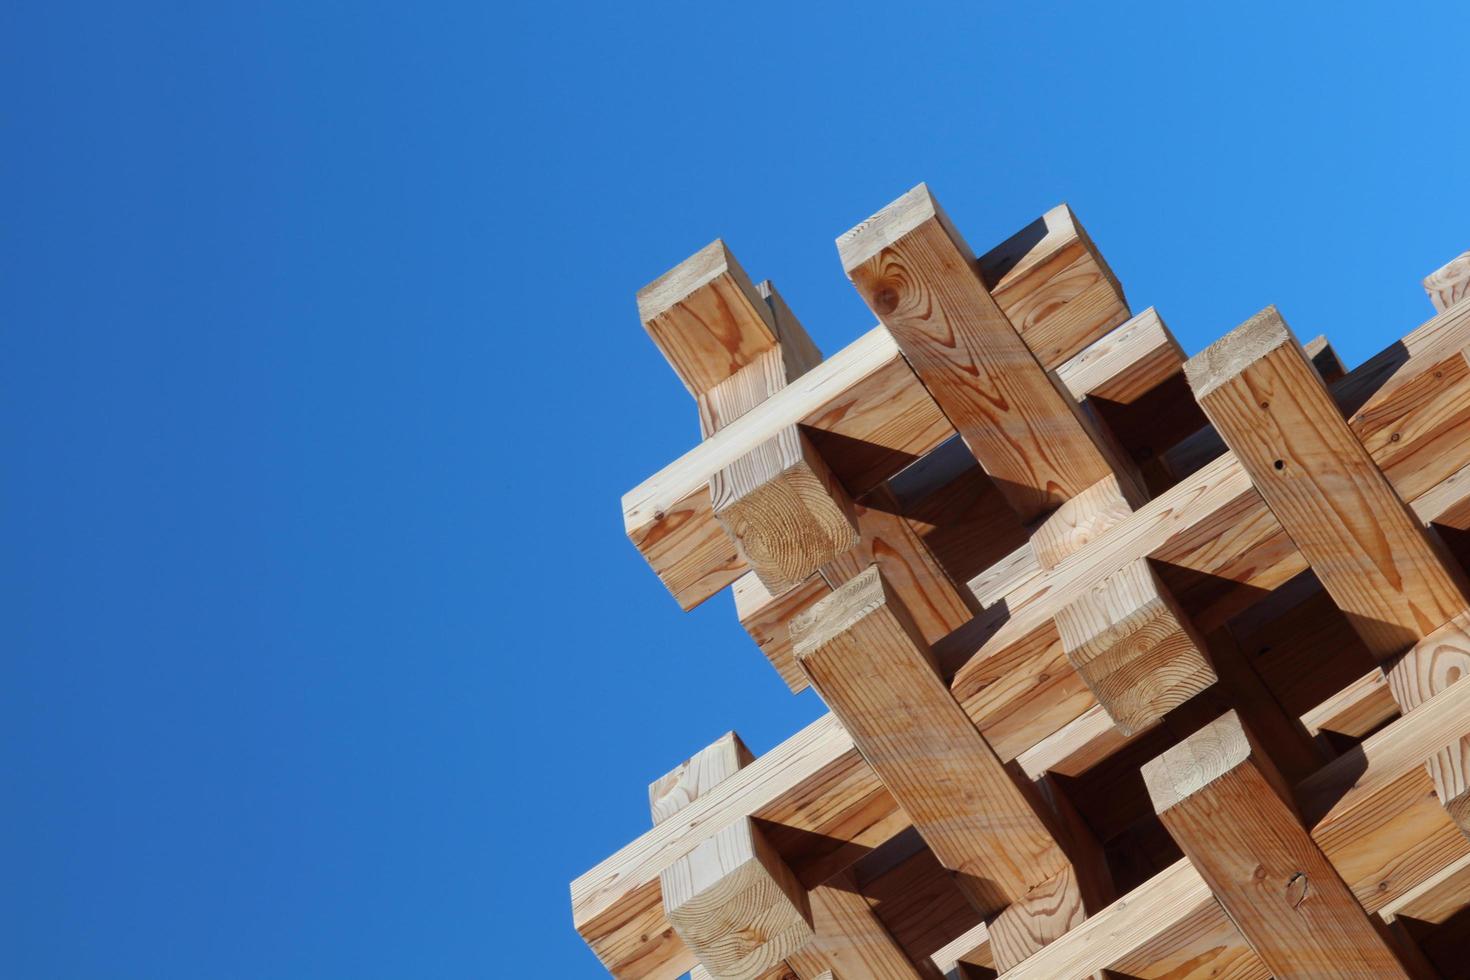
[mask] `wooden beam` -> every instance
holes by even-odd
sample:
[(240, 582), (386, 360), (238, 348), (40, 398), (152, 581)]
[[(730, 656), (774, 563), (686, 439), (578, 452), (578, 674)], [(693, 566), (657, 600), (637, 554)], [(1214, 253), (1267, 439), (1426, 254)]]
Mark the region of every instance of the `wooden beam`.
[[(851, 494), (860, 496), (892, 473), (954, 436), (954, 429), (909, 368), (885, 328), (875, 328), (804, 375), (800, 386), (789, 386), (718, 439), (707, 440), (623, 496), (626, 533), (685, 610), (693, 607), (733, 582), (747, 570), (712, 515), (706, 486), (714, 473), (786, 425), (799, 423), (811, 429), (820, 450), (829, 445), (838, 451), (827, 456)], [(1000, 306), (1012, 322), (1039, 321), (1037, 312), (1045, 308), (1046, 335), (1053, 338), (1056, 350), (1080, 349), (1126, 317), (1126, 305), (1093, 302), (1098, 292), (1085, 282), (1106, 265), (1063, 206), (1019, 232), (979, 260), (979, 272), (998, 291)], [(1047, 369), (1058, 365), (1042, 356)], [(782, 319), (776, 312), (777, 335)]]
[(839, 977), (857, 980), (921, 980), (921, 975), (880, 921), (859, 889), (851, 870), (840, 873), (811, 891), (810, 898), (816, 936), (810, 951), (820, 955)]
[[(1387, 671), (1388, 687), (1401, 710), (1408, 714), (1470, 673), (1470, 611), (1458, 616), (1419, 642)], [(1426, 762), (1436, 794), (1457, 826), (1470, 836), (1470, 740), (1460, 739), (1442, 748)]]
[(819, 568), (857, 545), (860, 535), (852, 500), (805, 434), (795, 426), (789, 426), (718, 473), (710, 483), (715, 517), (736, 545), (737, 552), (772, 593), (778, 594), (799, 585)]
[(1168, 712), (1218, 680), (1203, 639), (1145, 558), (1134, 560), (1059, 610), (1055, 621), (1067, 657), (1124, 735), (1131, 735), (1158, 723)]
[(1461, 587), (1347, 424), (1275, 307), (1269, 307), (1186, 363), (1186, 374), (1203, 410), (1252, 478), (1255, 486), (1371, 651), (1380, 659), (1400, 653), (1467, 606)]
[(1423, 285), (1436, 311), (1443, 311), (1462, 301), (1470, 292), (1470, 252), (1465, 252), (1423, 279)]
[(1324, 383), (1330, 385), (1346, 375), (1347, 371), (1335, 350), (1324, 335), (1318, 335), (1305, 343), (1302, 348)]
[(735, 582), (731, 590), (738, 619), (793, 694), (808, 687), (806, 676), (796, 662), (790, 639), (789, 623), (794, 616), (809, 608), (833, 590), (820, 573), (814, 574), (798, 586), (775, 596), (761, 583), (755, 572), (748, 572)]
[(1043, 821), (946, 688), (920, 631), (875, 566), (834, 592), (791, 625), (796, 657), (819, 692), (942, 864), (956, 873), (957, 882), (981, 912), (996, 912), (1062, 870), (1068, 863)]
[(1313, 736), (1326, 731), (1354, 738), (1364, 738), (1375, 729), (1399, 715), (1400, 709), (1389, 688), (1387, 678), (1381, 667), (1376, 667), (1301, 716), (1302, 723)]
[(1130, 317), (1121, 285), (1069, 206), (1062, 203), (976, 261), (975, 268), (1000, 307), (1044, 367), (1051, 370)]
[(1377, 978), (1409, 976), (1342, 880), (1301, 824), (1280, 775), (1232, 711), (1144, 766), (1143, 777), (1160, 819), (1265, 964), (1278, 976), (1320, 976)]
[(1401, 917), (1411, 918), (1429, 924), (1440, 924), (1470, 905), (1470, 855), (1466, 855), (1446, 866), (1409, 892), (1383, 907), (1379, 913), (1386, 923)]
[(1108, 475), (1112, 469), (1076, 413), (1031, 352), (973, 270), (974, 257), (925, 186), (921, 185), (837, 240), (843, 265), (860, 294), (889, 330), (924, 385), (1023, 520), (1040, 516)]
[[(1066, 935), (1002, 974), (1003, 980), (1083, 980), (1104, 969), (1116, 969), (1126, 975), (1200, 980), (1219, 977), (1268, 980), (1269, 972), (1231, 924), (1202, 877), (1187, 860), (1181, 860), (1089, 918)], [(1164, 971), (1147, 969), (1156, 964), (1164, 966)]]
[(649, 788), (650, 806), (653, 822), (657, 824), (672, 816), (754, 760), (754, 756), (735, 732), (731, 731), (651, 784)]
[(746, 818), (726, 828), (663, 871), (659, 878), (666, 914), (674, 930), (716, 980), (749, 980), (779, 966), (787, 956), (804, 948), (813, 936), (811, 912), (806, 892), (752, 820)]
[(1048, 772), (1066, 776), (1078, 776), (1151, 729), (1152, 725), (1125, 735), (1100, 702), (1017, 757), (1016, 762), (1030, 779), (1036, 780)]
[(1103, 336), (1057, 368), (1058, 379), (1078, 399), (1088, 397), (1128, 404), (1181, 372), (1185, 357), (1182, 349), (1154, 308), (1150, 307)]
[(1117, 477), (1110, 474), (1077, 495), (1064, 502), (1035, 528), (1029, 542), (1039, 568), (1046, 570), (1054, 568), (1070, 555), (1080, 550), (1110, 527), (1127, 518), (1144, 499), (1131, 480), (1121, 484)]
[(716, 240), (639, 291), (637, 299), (640, 317), (647, 332), (691, 394), (697, 395), (712, 388), (777, 344), (776, 326), (768, 306), (722, 240)]

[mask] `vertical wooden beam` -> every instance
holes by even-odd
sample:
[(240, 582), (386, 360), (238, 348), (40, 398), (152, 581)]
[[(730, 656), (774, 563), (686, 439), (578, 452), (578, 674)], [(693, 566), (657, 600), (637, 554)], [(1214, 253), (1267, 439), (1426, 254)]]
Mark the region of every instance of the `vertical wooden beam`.
[(859, 889), (852, 871), (847, 869), (811, 891), (810, 898), (816, 938), (810, 949), (832, 968), (837, 977), (854, 980), (921, 980), (921, 975), (878, 918)]
[(1110, 474), (1111, 466), (1078, 415), (1024, 343), (974, 270), (974, 257), (925, 186), (921, 185), (837, 240), (843, 265), (862, 297), (885, 324), (922, 381), (985, 470), (990, 474), (1014, 509), (1026, 520), (1040, 516)]
[(1461, 301), (1470, 293), (1470, 252), (1465, 252), (1423, 279), (1423, 285), (1436, 311), (1441, 312)]
[(1222, 438), (1235, 453), (1276, 517), (1375, 656), (1385, 658), (1402, 652), (1467, 606), (1460, 584), (1350, 429), (1299, 345), (1274, 307), (1269, 307), (1186, 363), (1186, 374), (1200, 404)]
[(853, 579), (792, 623), (797, 661), (943, 866), (955, 872), (958, 883), (982, 914), (997, 912), (1067, 867), (1066, 857), (1036, 811), (949, 691), (917, 626), (875, 566)]
[(1391, 978), (1409, 976), (1350, 891), (1302, 825), (1281, 777), (1232, 711), (1144, 766), (1144, 779), (1158, 816), (1250, 944), (1275, 975), (1285, 977)]
[[(688, 855), (675, 860), (660, 876), (666, 915), (670, 924), (713, 980), (761, 978), (782, 966), (785, 957), (803, 948), (812, 936), (811, 915), (806, 893), (748, 816), (713, 836)], [(730, 732), (649, 785), (650, 807), (655, 825), (673, 816), (753, 760), (753, 756), (735, 732)]]
[(1218, 680), (1203, 640), (1146, 558), (1133, 561), (1106, 577), (1059, 611), (1055, 622), (1067, 657), (1125, 737), (1157, 724), (1168, 712)]

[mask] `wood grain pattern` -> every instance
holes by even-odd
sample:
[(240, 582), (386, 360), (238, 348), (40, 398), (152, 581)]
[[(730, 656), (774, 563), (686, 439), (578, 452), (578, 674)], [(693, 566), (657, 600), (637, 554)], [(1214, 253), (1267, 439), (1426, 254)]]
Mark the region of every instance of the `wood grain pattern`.
[(1300, 823), (1280, 776), (1232, 711), (1147, 764), (1142, 773), (1160, 819), (1267, 967), (1277, 976), (1298, 977), (1384, 978), (1409, 976), (1325, 856)]
[(973, 257), (925, 187), (921, 185), (838, 240), (843, 266), (864, 300), (888, 328), (922, 382), (1019, 515), (1028, 520), (1050, 510), (1109, 474), (1111, 468), (1067, 400), (1063, 397), (972, 269)]
[[(1388, 686), (1399, 708), (1408, 713), (1470, 674), (1470, 611), (1461, 614), (1416, 644), (1387, 671)], [(1436, 794), (1456, 824), (1470, 834), (1470, 740), (1461, 738), (1443, 747), (1429, 758), (1426, 763)]]
[(820, 573), (811, 576), (801, 584), (779, 595), (773, 595), (760, 581), (754, 572), (748, 572), (733, 583), (732, 592), (738, 620), (793, 693), (807, 689), (807, 680), (796, 661), (791, 644), (789, 626), (791, 619), (831, 593), (831, 587)]
[(946, 688), (922, 635), (876, 566), (850, 581), (792, 624), (796, 656), (812, 682), (942, 864), (955, 872), (958, 884), (980, 911), (997, 911), (1064, 868), (1066, 860), (1039, 816)]
[(1051, 370), (1130, 317), (1121, 285), (1069, 206), (1063, 203), (975, 261), (976, 271), (1018, 332), (1045, 368)]
[(1083, 922), (1086, 917), (1081, 891), (1073, 869), (1069, 866), (1033, 888), (989, 922), (990, 952), (997, 970), (1004, 971), (1020, 963)]
[(1431, 924), (1442, 923), (1470, 903), (1470, 854), (1449, 864), (1415, 888), (1382, 908), (1380, 914), (1384, 921), (1391, 922), (1400, 916)]
[(1399, 714), (1399, 707), (1389, 688), (1386, 676), (1381, 667), (1372, 670), (1301, 716), (1301, 721), (1311, 734), (1328, 731), (1355, 738), (1362, 738)]
[(752, 761), (754, 757), (736, 732), (731, 731), (649, 785), (650, 810), (655, 825), (675, 814)]
[(623, 496), (626, 533), (685, 610), (691, 608), (728, 586), (748, 569), (715, 519), (708, 488), (713, 476), (790, 425), (806, 427), (819, 451), (833, 444), (864, 447), (860, 454), (844, 453), (851, 468), (837, 473), (849, 492), (861, 495), (903, 464), (943, 443), (955, 432), (910, 369), (885, 329), (879, 326), (724, 427), (720, 431)]
[(1268, 308), (1186, 363), (1186, 371), (1199, 403), (1317, 575), (1374, 655), (1382, 658), (1397, 655), (1467, 606), (1460, 585), (1346, 423), (1276, 309)]
[[(1181, 860), (1086, 920), (1079, 926), (1002, 975), (1003, 980), (1086, 980), (1098, 971), (1115, 967), (1129, 976), (1202, 980), (1207, 977), (1268, 978), (1269, 973), (1230, 923), (1201, 876), (1187, 860)], [(1161, 964), (1165, 973), (1153, 968)]]
[(1066, 557), (1082, 549), (1109, 528), (1122, 521), (1133, 512), (1134, 506), (1144, 503), (1141, 494), (1124, 488), (1116, 476), (1109, 474), (1092, 486), (1064, 502), (1035, 528), (1029, 542), (1039, 568), (1046, 570), (1054, 568)]
[(813, 947), (833, 969), (836, 976), (858, 980), (921, 980), (921, 975), (880, 921), (859, 889), (851, 872), (842, 872), (810, 893), (816, 937)]
[(638, 292), (639, 315), (647, 332), (691, 394), (697, 395), (720, 383), (777, 343), (775, 324), (767, 304), (723, 242), (716, 240), (648, 285)]
[(1091, 397), (1128, 404), (1181, 372), (1185, 357), (1182, 349), (1154, 308), (1150, 307), (1103, 336), (1057, 368), (1057, 377), (1076, 398)]
[(1218, 680), (1204, 642), (1146, 558), (1135, 559), (1057, 611), (1056, 623), (1067, 657), (1125, 737), (1157, 724), (1167, 713)]
[(716, 980), (754, 980), (781, 965), (787, 956), (800, 950), (814, 937), (807, 893), (753, 822), (747, 817), (719, 831), (661, 873), (660, 884), (666, 914), (675, 931)]
[(853, 501), (806, 435), (797, 426), (790, 426), (721, 470), (711, 479), (710, 492), (716, 519), (736, 545), (737, 552), (770, 592), (778, 594), (802, 583), (824, 565), (856, 546), (860, 536)]
[(1470, 252), (1465, 252), (1423, 279), (1423, 286), (1436, 310), (1443, 311), (1461, 302), (1470, 292)]

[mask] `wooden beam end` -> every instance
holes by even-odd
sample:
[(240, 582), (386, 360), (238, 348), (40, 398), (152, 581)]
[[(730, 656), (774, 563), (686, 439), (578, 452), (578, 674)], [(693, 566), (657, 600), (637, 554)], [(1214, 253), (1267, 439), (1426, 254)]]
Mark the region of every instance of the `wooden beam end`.
[(1235, 710), (1231, 710), (1144, 765), (1141, 772), (1156, 812), (1161, 814), (1253, 759), (1253, 742)]
[(861, 540), (854, 503), (807, 438), (796, 426), (790, 426), (718, 473), (710, 482), (715, 517), (764, 586), (775, 596), (799, 585), (827, 563), (851, 550)]
[(965, 255), (967, 261), (973, 263), (974, 257), (954, 228), (926, 184), (921, 183), (860, 224), (838, 237), (836, 243), (843, 267), (849, 276), (888, 247), (932, 221), (937, 222)]
[(808, 894), (753, 822), (747, 817), (715, 835), (660, 875), (668, 921), (710, 974), (716, 978), (757, 977), (807, 945), (814, 935)]
[(1297, 345), (1296, 339), (1274, 305), (1262, 310), (1205, 349), (1186, 361), (1184, 367), (1186, 377), (1198, 400), (1217, 388), (1231, 381), (1275, 349), (1288, 344)]

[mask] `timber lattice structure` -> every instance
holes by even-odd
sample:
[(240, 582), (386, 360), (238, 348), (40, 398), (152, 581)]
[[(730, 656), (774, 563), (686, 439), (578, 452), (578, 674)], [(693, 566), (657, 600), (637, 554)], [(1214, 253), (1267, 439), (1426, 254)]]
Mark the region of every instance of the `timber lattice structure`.
[(1465, 977), (1470, 890), (1470, 502), (1470, 252), (1425, 279), (1435, 316), (1350, 372), (1321, 337), (1302, 346), (1271, 307), (1188, 359), (1153, 308), (1134, 314), (1103, 257), (1065, 204), (977, 258), (922, 184), (837, 240), (843, 268), (880, 324), (825, 360), (771, 283), (752, 283), (722, 242), (714, 242), (638, 293), (644, 327), (694, 397), (704, 441), (624, 496), (627, 534), (684, 609), (731, 587), (740, 621), (792, 691), (813, 686), (831, 712), (757, 759), (732, 732), (649, 786), (653, 828), (571, 884), (575, 928), (616, 978), (939, 978)]

